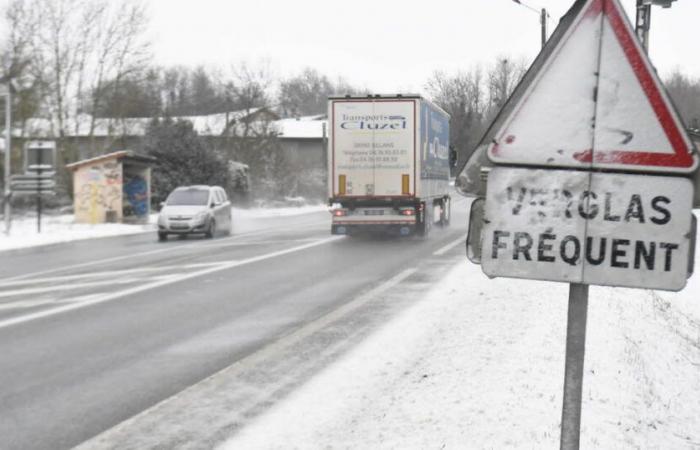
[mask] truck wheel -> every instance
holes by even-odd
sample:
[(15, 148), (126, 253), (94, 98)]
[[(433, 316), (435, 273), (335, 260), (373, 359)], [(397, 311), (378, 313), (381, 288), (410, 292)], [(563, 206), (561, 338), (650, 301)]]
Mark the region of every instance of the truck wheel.
[(428, 235), (431, 227), (433, 218), (431, 208), (426, 207), (425, 203), (423, 205), (422, 223), (418, 223), (416, 227), (417, 235), (423, 237)]
[(163, 242), (167, 240), (167, 234), (168, 233), (158, 232), (158, 240), (159, 242)]
[(447, 198), (442, 200), (441, 205), (442, 209), (441, 218), (440, 222), (442, 227), (446, 227), (450, 225), (451, 211), (451, 199)]

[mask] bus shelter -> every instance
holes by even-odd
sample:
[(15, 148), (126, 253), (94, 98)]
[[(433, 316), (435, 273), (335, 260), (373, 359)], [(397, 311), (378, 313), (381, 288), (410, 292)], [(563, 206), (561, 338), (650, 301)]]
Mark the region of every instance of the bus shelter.
[(128, 150), (123, 150), (80, 161), (65, 166), (73, 172), (74, 212), (76, 222), (93, 224), (113, 222), (134, 223), (147, 223), (150, 213), (151, 187), (151, 168), (157, 162), (155, 158), (137, 154)]

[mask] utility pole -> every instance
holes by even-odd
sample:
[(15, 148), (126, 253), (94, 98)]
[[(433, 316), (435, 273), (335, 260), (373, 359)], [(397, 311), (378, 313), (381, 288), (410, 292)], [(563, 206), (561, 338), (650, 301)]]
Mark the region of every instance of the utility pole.
[(670, 8), (675, 0), (637, 0), (636, 5), (636, 23), (635, 32), (647, 54), (649, 50), (649, 35), (651, 20), (651, 6), (654, 5), (662, 6), (664, 8)]
[(8, 76), (7, 81), (7, 90), (5, 96), (5, 100), (6, 112), (5, 117), (6, 121), (5, 128), (5, 142), (4, 175), (4, 207), (5, 233), (9, 236), (11, 224), (10, 214), (11, 216), (11, 193), (10, 189), (11, 163), (11, 106), (12, 102), (11, 97), (11, 80)]
[(637, 0), (636, 13), (636, 26), (635, 31), (646, 53), (648, 54), (650, 24), (651, 16), (651, 3), (646, 4), (645, 0)]
[(540, 15), (541, 33), (541, 47), (544, 48), (547, 40), (547, 20), (549, 16), (548, 12), (545, 8), (541, 8), (541, 11), (526, 4), (521, 2), (521, 0), (511, 0), (520, 5), (525, 7), (530, 10), (539, 14)]
[(548, 14), (545, 8), (542, 8), (540, 13), (541, 31), (541, 47), (544, 48), (546, 44), (547, 38), (547, 22)]

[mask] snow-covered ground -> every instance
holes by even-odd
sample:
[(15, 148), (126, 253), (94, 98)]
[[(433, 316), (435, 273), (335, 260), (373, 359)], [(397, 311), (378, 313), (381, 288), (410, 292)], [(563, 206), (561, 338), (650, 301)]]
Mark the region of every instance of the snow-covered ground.
[[(157, 214), (152, 214), (148, 224), (98, 224), (94, 225), (74, 223), (74, 215), (42, 215), (42, 233), (37, 233), (36, 216), (23, 216), (12, 220), (11, 232), (9, 236), (4, 233), (4, 222), (0, 219), (0, 251), (14, 249), (86, 239), (150, 232), (155, 231), (155, 225), (157, 218)], [(242, 209), (234, 208), (232, 212), (234, 223), (239, 219), (243, 221), (279, 217), (285, 217), (311, 213), (319, 211), (327, 211), (327, 206), (323, 205), (261, 209)]]
[(79, 240), (154, 231), (156, 215), (151, 216), (148, 224), (121, 224), (117, 223), (107, 224), (84, 224), (74, 223), (74, 215), (43, 215), (41, 223), (41, 233), (37, 233), (37, 217), (29, 217), (13, 218), (9, 237), (4, 231), (4, 222), (0, 222), (0, 251)]
[[(508, 279), (487, 279), (478, 266), (460, 261), (432, 293), (390, 323), (230, 439), (221, 449), (251, 449), (390, 448), (395, 449), (558, 448), (564, 369), (565, 330), (568, 292), (565, 284)], [(700, 449), (700, 276), (693, 277), (681, 293), (598, 287), (590, 289), (587, 349), (583, 393), (582, 448)]]

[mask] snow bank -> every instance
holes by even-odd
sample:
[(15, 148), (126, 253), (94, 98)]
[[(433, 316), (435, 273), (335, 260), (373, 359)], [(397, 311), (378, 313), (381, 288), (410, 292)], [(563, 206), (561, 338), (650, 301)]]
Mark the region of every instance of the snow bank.
[[(222, 449), (351, 448), (558, 448), (563, 383), (567, 286), (563, 284), (507, 279), (487, 280), (478, 267), (461, 261), (431, 294), (260, 417), (223, 445)], [(695, 278), (681, 294), (640, 290), (592, 287), (589, 308), (589, 329), (585, 369), (582, 437), (582, 448), (698, 448), (700, 438), (700, 276)]]
[[(152, 214), (148, 224), (139, 225), (133, 224), (75, 224), (73, 215), (50, 215), (42, 216), (42, 232), (37, 234), (36, 217), (27, 217), (13, 218), (10, 236), (4, 234), (4, 222), (0, 219), (0, 251), (79, 240), (140, 233), (156, 231), (157, 214)], [(234, 208), (232, 212), (234, 223), (239, 220), (260, 219), (295, 216), (328, 210), (327, 206), (323, 205), (311, 206), (263, 209), (242, 209)]]
[(156, 214), (151, 216), (148, 224), (139, 225), (131, 224), (75, 224), (73, 215), (49, 215), (42, 216), (41, 233), (37, 233), (36, 217), (13, 218), (10, 236), (4, 234), (4, 222), (0, 222), (0, 251), (14, 249), (86, 239), (132, 234), (155, 231)]

